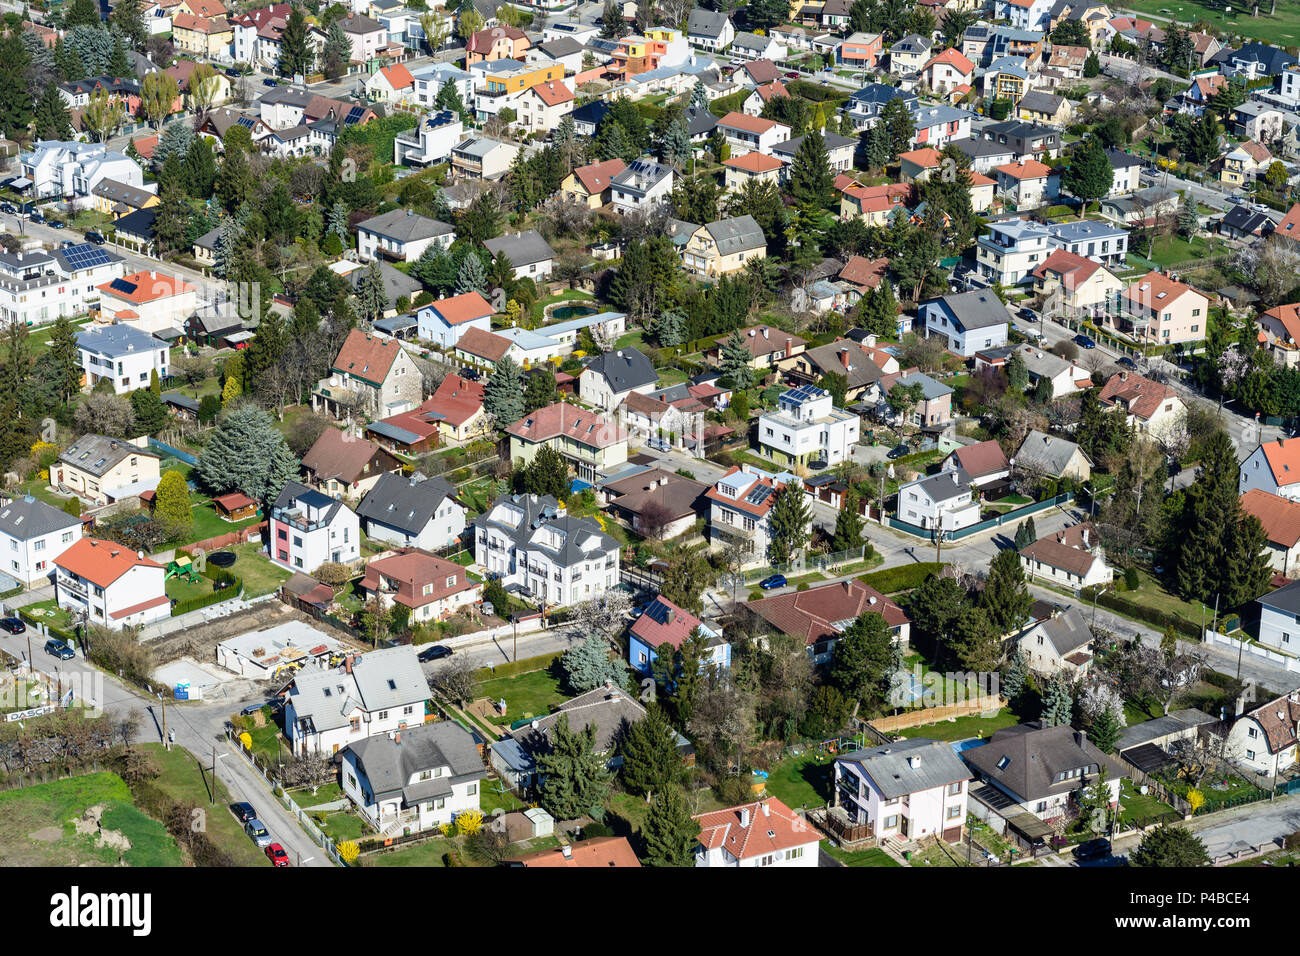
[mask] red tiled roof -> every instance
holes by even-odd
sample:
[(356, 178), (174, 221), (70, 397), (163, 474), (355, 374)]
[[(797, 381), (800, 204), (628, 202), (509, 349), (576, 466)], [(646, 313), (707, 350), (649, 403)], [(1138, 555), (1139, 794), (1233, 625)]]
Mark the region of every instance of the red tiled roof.
[(1277, 484), (1282, 487), (1300, 482), (1300, 438), (1289, 438), (1265, 443), (1261, 445), (1267, 463)]
[(163, 566), (119, 543), (86, 537), (80, 539), (54, 560), (56, 565), (102, 588), (106, 588), (136, 566), (159, 568)]
[(1049, 273), (1059, 276), (1063, 286), (1068, 290), (1075, 289), (1093, 275), (1101, 266), (1095, 261), (1063, 249), (1056, 249), (1031, 273), (1037, 278), (1043, 278)]
[(773, 120), (749, 116), (740, 112), (732, 111), (725, 115), (719, 122), (719, 126), (736, 129), (758, 135), (768, 132), (780, 124)]
[(1147, 421), (1159, 410), (1162, 403), (1170, 398), (1177, 398), (1176, 394), (1170, 387), (1128, 372), (1119, 372), (1112, 376), (1103, 387), (1098, 399), (1104, 405), (1109, 406), (1119, 403), (1125, 404), (1129, 413)]
[(1257, 489), (1250, 489), (1240, 497), (1240, 503), (1243, 510), (1253, 515), (1260, 521), (1270, 542), (1290, 549), (1300, 542), (1300, 503)]
[(227, 511), (232, 511), (247, 507), (257, 503), (243, 492), (233, 492), (216, 497), (212, 500)]
[(733, 168), (754, 173), (761, 173), (780, 169), (785, 165), (784, 161), (773, 156), (766, 155), (757, 151), (751, 151), (725, 160), (724, 165)]
[(544, 442), (563, 437), (591, 447), (606, 448), (626, 439), (626, 433), (621, 427), (599, 415), (577, 406), (561, 402), (531, 412), (506, 429), (506, 433), (527, 442)]
[(610, 187), (612, 179), (627, 168), (623, 160), (616, 158), (604, 162), (591, 164), (573, 170), (573, 174), (589, 195), (596, 195), (603, 192)]
[(1086, 522), (1043, 537), (1025, 547), (1020, 553), (1024, 558), (1083, 577), (1091, 570), (1097, 558), (1084, 543), (1084, 531), (1088, 531), (1088, 545), (1094, 548), (1099, 546), (1097, 531)]
[(806, 341), (798, 336), (787, 333), (778, 328), (764, 325), (757, 325), (739, 330), (741, 337), (750, 354), (756, 357), (762, 356), (784, 349), (788, 358), (792, 347), (806, 345)]
[(1273, 318), (1280, 322), (1293, 343), (1300, 343), (1300, 303), (1291, 303), (1277, 306), (1266, 311), (1261, 315)]
[(1040, 162), (1031, 159), (1020, 162), (1014, 162), (995, 167), (995, 171), (1004, 174), (1013, 179), (1020, 180), (1045, 178), (1053, 172), (1052, 168)]
[(110, 618), (118, 620), (146, 610), (166, 604), (170, 602), (170, 598), (165, 594), (153, 598), (115, 611), (109, 613)]
[(940, 153), (932, 147), (925, 147), (899, 154), (899, 160), (905, 160), (923, 168), (938, 167), (942, 161)]
[[(382, 577), (391, 581), (398, 587), (393, 599), (408, 607), (415, 608), (440, 601), (459, 593), (479, 587), (478, 583), (470, 579), (463, 567), (419, 549), (413, 549), (393, 556), (374, 560), (368, 564), (361, 584), (364, 589), (373, 592), (380, 589)], [(423, 593), (426, 585), (434, 586), (429, 594)]]
[(489, 53), (497, 39), (503, 37), (511, 41), (512, 45), (520, 40), (527, 40), (527, 36), (520, 28), (504, 25), (481, 30), (471, 35), (466, 47), (467, 52), (474, 53)]
[(481, 329), (477, 327), (470, 327), (461, 337), (456, 344), (456, 348), (469, 354), (493, 362), (499, 361), (507, 352), (512, 344), (510, 340)]
[(708, 850), (721, 848), (738, 860), (746, 860), (772, 853), (818, 843), (819, 835), (781, 801), (773, 796), (764, 800), (698, 815), (692, 818), (702, 827), (698, 842)]
[(1295, 203), (1288, 211), (1280, 222), (1275, 232), (1281, 235), (1300, 240), (1300, 203)]
[(441, 414), (443, 420), (454, 426), (459, 427), (475, 416), (482, 407), (485, 393), (485, 384), (473, 382), (455, 374), (449, 374), (442, 381), (432, 397), (419, 408), (424, 411), (436, 411)]
[(845, 581), (779, 595), (749, 603), (747, 607), (784, 633), (803, 638), (809, 646), (825, 639), (838, 637), (835, 623), (851, 620), (867, 612), (879, 613), (891, 629), (900, 627), (910, 620), (899, 605), (873, 588), (856, 579)]
[(886, 258), (880, 258), (871, 260), (859, 255), (853, 255), (846, 263), (839, 273), (839, 278), (865, 289), (875, 288), (886, 275), (890, 260)]
[(1300, 704), (1293, 701), (1288, 697), (1281, 697), (1247, 713), (1246, 716), (1254, 719), (1263, 729), (1271, 753), (1277, 753), (1297, 743), (1297, 725), (1300, 721)]
[(1000, 445), (995, 440), (988, 440), (953, 450), (951, 457), (974, 478), (978, 478), (1008, 469), (1009, 465), (1007, 458)]
[(768, 83), (781, 77), (781, 71), (771, 60), (764, 58), (747, 63), (741, 67), (749, 76), (754, 83), (759, 84)]
[(755, 91), (763, 102), (767, 104), (772, 98), (790, 97), (790, 94), (784, 85), (777, 79), (772, 82), (758, 86)]
[(430, 307), (435, 310), (444, 321), (453, 326), (466, 322), (491, 316), (494, 312), (490, 304), (477, 290), (465, 293), (430, 303)]
[(575, 100), (574, 93), (566, 86), (558, 80), (551, 80), (534, 85), (531, 89), (546, 106), (554, 106)]
[(933, 65), (949, 65), (966, 75), (970, 75), (974, 69), (974, 64), (955, 48), (949, 48), (931, 58), (922, 68), (922, 73)]
[(406, 89), (414, 86), (414, 79), (408, 68), (403, 64), (395, 64), (381, 68), (380, 72), (394, 90)]
[[(699, 619), (662, 596), (658, 596), (652, 604), (632, 625), (630, 633), (651, 648), (656, 650), (666, 642), (676, 649), (680, 649), (688, 638), (693, 630), (701, 624)], [(663, 623), (656, 619), (660, 614), (656, 611), (652, 614), (656, 604), (666, 610)]]
[(640, 863), (627, 839), (623, 837), (597, 837), (569, 845), (569, 856), (565, 855), (563, 848), (553, 848), (519, 858), (518, 862), (529, 868), (618, 867), (641, 867)]
[(396, 339), (382, 339), (354, 328), (349, 334), (332, 366), (334, 370), (349, 374), (375, 384), (381, 384), (387, 376), (394, 361), (403, 351)]
[[(142, 270), (109, 283), (105, 283), (97, 286), (98, 290), (119, 299), (137, 304), (144, 304), (172, 296), (197, 291), (197, 287), (190, 285), (178, 276), (170, 276), (153, 270), (147, 271)], [(114, 284), (124, 282), (136, 285), (135, 290), (129, 294), (119, 290)]]
[[(303, 468), (315, 474), (316, 478), (321, 481), (336, 479), (351, 484), (361, 479), (366, 474), (366, 467), (380, 449), (378, 445), (370, 441), (345, 432), (338, 428), (326, 427), (302, 460)], [(382, 457), (392, 460), (391, 456), (384, 452)]]
[(1164, 273), (1153, 270), (1129, 285), (1122, 294), (1125, 299), (1146, 309), (1161, 309), (1171, 304), (1188, 292), (1205, 297), (1202, 293), (1188, 285), (1174, 280)]

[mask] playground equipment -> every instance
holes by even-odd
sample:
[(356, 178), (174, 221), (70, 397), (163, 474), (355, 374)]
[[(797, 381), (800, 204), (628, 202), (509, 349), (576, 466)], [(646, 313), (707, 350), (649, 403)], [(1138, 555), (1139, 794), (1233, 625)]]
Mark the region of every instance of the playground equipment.
[(195, 570), (189, 557), (179, 554), (166, 568), (165, 580), (170, 579), (174, 576), (181, 580), (191, 583), (201, 583), (202, 579), (201, 575)]

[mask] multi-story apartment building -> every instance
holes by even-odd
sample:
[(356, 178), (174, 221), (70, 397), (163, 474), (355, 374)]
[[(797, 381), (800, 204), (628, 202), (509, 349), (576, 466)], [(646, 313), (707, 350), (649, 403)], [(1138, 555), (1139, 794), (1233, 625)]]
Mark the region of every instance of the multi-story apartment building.
[(76, 333), (76, 337), (83, 377), (83, 388), (92, 389), (102, 378), (111, 380), (115, 394), (126, 394), (141, 388), (149, 388), (154, 372), (160, 381), (169, 375), (169, 350), (167, 344), (151, 335), (128, 325), (116, 324), (85, 329)]
[(848, 459), (852, 447), (858, 440), (860, 420), (857, 415), (834, 407), (831, 394), (813, 385), (800, 385), (781, 394), (778, 401), (778, 409), (760, 416), (758, 424), (759, 444), (774, 460), (790, 466), (804, 466), (816, 460), (831, 465)]
[(19, 322), (29, 326), (39, 326), (52, 322), (61, 315), (73, 316), (87, 311), (102, 298), (98, 286), (124, 275), (124, 260), (115, 253), (89, 243), (81, 243), (52, 251), (0, 252), (0, 317), (5, 323)]

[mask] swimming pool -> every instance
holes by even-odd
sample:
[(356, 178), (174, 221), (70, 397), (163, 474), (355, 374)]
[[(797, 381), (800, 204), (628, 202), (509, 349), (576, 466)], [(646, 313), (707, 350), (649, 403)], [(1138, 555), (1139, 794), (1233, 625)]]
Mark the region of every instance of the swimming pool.
[(968, 738), (963, 740), (952, 742), (951, 745), (955, 752), (959, 754), (970, 749), (985, 745), (989, 741), (981, 738)]
[(551, 313), (551, 318), (557, 320), (562, 321), (597, 313), (597, 309), (589, 306), (577, 305), (565, 305), (554, 309)]

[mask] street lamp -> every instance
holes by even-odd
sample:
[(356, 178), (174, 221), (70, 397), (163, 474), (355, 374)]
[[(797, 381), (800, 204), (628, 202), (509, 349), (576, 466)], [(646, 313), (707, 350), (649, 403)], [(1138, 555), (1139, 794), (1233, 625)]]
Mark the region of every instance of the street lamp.
[(1092, 617), (1090, 626), (1095, 627), (1095, 623), (1097, 608), (1097, 604), (1100, 594), (1110, 590), (1110, 588), (1106, 587), (1094, 592)]

